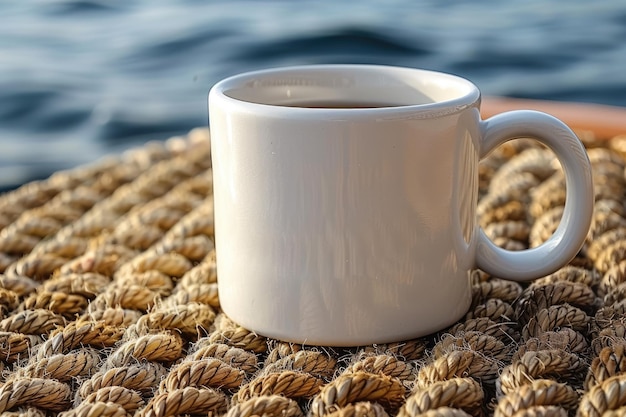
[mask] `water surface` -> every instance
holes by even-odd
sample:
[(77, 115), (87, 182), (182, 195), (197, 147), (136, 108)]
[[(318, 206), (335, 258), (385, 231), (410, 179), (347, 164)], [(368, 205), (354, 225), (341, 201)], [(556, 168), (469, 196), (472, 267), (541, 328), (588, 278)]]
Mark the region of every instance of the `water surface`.
[(207, 124), (206, 96), (211, 86), (219, 79), (243, 71), (286, 65), (329, 63), (374, 63), (418, 67), (455, 73), (475, 81), (484, 94), (588, 102), (626, 106), (626, 3), (620, 0), (594, 2), (549, 0), (545, 1), (506, 2), (478, 0), (472, 2), (392, 0), (364, 0), (359, 2), (317, 1), (250, 1), (208, 2), (196, 0), (151, 1), (89, 0), (27, 1), (0, 2), (0, 189), (6, 189), (36, 178), (42, 178), (59, 169), (72, 167), (153, 139), (161, 140)]

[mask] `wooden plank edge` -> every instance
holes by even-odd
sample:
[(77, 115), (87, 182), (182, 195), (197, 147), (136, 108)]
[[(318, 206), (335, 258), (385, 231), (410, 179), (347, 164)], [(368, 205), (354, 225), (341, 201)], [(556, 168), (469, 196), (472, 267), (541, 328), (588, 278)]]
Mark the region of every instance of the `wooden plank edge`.
[(574, 131), (592, 131), (598, 139), (609, 139), (617, 135), (626, 134), (626, 108), (622, 107), (596, 104), (523, 99), (499, 97), (482, 97), (481, 114), (484, 119), (493, 115), (508, 111), (524, 109), (542, 111), (560, 119)]

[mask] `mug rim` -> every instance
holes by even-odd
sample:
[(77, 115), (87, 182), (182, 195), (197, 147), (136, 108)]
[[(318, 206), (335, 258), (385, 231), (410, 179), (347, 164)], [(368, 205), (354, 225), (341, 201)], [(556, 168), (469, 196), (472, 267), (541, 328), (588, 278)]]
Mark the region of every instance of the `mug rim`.
[[(310, 65), (287, 66), (263, 69), (241, 73), (226, 78), (216, 83), (210, 90), (208, 97), (210, 108), (215, 100), (219, 100), (219, 106), (233, 110), (248, 111), (269, 116), (280, 116), (286, 113), (294, 117), (327, 116), (336, 115), (342, 118), (357, 118), (361, 116), (427, 118), (438, 117), (460, 112), (470, 107), (476, 107), (480, 105), (481, 95), (477, 86), (467, 79), (450, 73), (402, 66), (362, 64), (314, 64)], [(348, 72), (352, 73), (377, 72), (399, 76), (402, 72), (406, 76), (414, 75), (436, 82), (454, 86), (461, 92), (448, 99), (438, 100), (433, 102), (375, 107), (315, 107), (293, 106), (246, 100), (235, 97), (229, 91), (246, 89), (273, 76), (281, 75), (310, 74), (317, 72), (321, 74)]]

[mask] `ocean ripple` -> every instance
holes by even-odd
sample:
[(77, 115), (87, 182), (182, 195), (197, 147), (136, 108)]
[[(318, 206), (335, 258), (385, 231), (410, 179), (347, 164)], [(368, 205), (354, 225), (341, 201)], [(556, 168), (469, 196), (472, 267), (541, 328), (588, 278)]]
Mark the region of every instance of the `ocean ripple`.
[(197, 0), (139, 0), (133, 3), (120, 0), (35, 0), (24, 2), (0, 2), (0, 106), (0, 188), (8, 188), (48, 175), (53, 171), (93, 161), (105, 153), (118, 152), (151, 139), (162, 139), (207, 124), (207, 92), (218, 79), (240, 72), (276, 66), (321, 63), (372, 63), (418, 67), (455, 73), (475, 81), (484, 94), (594, 102), (626, 106), (626, 4), (619, 0), (590, 3), (583, 1), (534, 0), (507, 3), (479, 0), (470, 3), (449, 1), (371, 0), (349, 3), (326, 0), (281, 1), (235, 0), (228, 2), (208, 2)]

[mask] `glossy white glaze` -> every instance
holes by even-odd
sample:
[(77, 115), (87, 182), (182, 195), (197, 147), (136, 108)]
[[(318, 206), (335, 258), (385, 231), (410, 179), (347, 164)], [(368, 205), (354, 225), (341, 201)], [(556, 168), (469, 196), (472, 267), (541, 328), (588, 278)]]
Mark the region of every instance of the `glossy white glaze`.
[[(317, 66), (287, 68), (239, 75), (218, 83), (209, 94), (219, 295), (222, 308), (236, 322), (263, 335), (296, 342), (320, 345), (355, 345), (405, 340), (437, 331), (459, 319), (469, 307), (471, 293), (468, 274), (476, 264), (477, 242), (486, 245), (475, 224), (479, 155), (507, 138), (479, 119), (479, 90), (467, 80), (444, 74), (405, 68), (374, 66)], [(588, 162), (557, 146), (557, 151), (568, 172), (568, 193), (575, 189), (569, 209), (573, 219), (560, 239), (541, 249), (550, 262), (537, 258), (544, 268), (520, 268), (520, 261), (491, 247), (482, 250), (481, 265), (523, 279), (534, 278), (567, 262), (578, 251), (592, 215), (586, 208), (592, 196)], [(307, 101), (395, 103), (402, 106), (366, 109), (331, 109), (286, 107)], [(532, 123), (540, 116), (518, 113), (494, 127), (514, 122)], [(570, 131), (564, 148), (584, 149)], [(571, 209), (578, 202), (583, 209)]]

